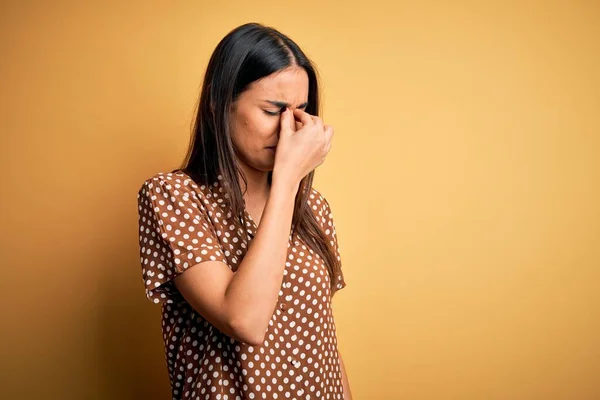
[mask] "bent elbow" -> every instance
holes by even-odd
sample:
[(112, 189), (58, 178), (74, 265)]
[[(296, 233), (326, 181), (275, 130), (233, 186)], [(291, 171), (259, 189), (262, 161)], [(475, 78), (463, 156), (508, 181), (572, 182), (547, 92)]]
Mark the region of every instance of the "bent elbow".
[(266, 329), (254, 326), (256, 325), (253, 321), (241, 320), (235, 320), (230, 322), (230, 330), (234, 339), (243, 343), (255, 346), (263, 345), (265, 338), (266, 333)]
[(249, 336), (246, 338), (242, 340), (242, 342), (253, 346), (262, 346), (264, 343), (264, 334), (260, 335), (256, 335), (251, 337)]

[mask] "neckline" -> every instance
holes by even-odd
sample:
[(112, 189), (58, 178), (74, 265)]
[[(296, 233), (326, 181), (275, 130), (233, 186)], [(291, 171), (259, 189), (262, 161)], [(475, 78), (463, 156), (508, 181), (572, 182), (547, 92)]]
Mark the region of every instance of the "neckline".
[[(245, 217), (249, 222), (251, 226), (245, 226), (245, 230), (254, 238), (258, 229), (258, 225), (252, 216), (251, 216), (246, 207), (245, 201), (244, 199), (244, 203), (243, 212)], [(177, 170), (176, 172), (174, 171), (171, 173), (177, 173), (182, 174), (186, 178), (197, 184), (191, 176), (182, 170)], [(220, 178), (216, 182), (219, 186), (221, 185)], [(210, 184), (206, 184), (207, 188), (208, 186), (210, 191), (211, 189)]]
[[(256, 233), (258, 229), (258, 224), (257, 226), (256, 222), (250, 214), (244, 205), (243, 213), (249, 222), (251, 226), (246, 226), (245, 229), (248, 234), (250, 234), (252, 239), (256, 236)], [(294, 237), (294, 234), (290, 233), (292, 232), (294, 228), (294, 224), (292, 223), (289, 236), (289, 241), (292, 241)]]
[(249, 222), (250, 223), (250, 227), (246, 227), (246, 231), (253, 236), (254, 238), (258, 229), (258, 225), (247, 210), (245, 204), (244, 207), (243, 211), (245, 216)]

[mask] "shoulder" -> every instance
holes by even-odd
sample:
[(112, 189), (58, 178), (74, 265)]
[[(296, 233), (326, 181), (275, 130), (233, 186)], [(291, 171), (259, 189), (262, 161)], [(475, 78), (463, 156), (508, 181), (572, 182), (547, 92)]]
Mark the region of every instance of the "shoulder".
[(324, 194), (317, 189), (313, 187), (310, 192), (307, 201), (313, 212), (318, 219), (322, 223), (326, 223), (329, 218), (331, 218), (331, 212), (329, 203), (327, 199)]
[(307, 200), (308, 204), (315, 209), (321, 209), (327, 202), (327, 201), (323, 193), (322, 193), (317, 189), (313, 187), (312, 187), (309, 193)]
[(184, 197), (186, 201), (190, 199), (201, 199), (206, 197), (209, 190), (206, 185), (198, 185), (193, 179), (183, 172), (178, 171), (176, 172), (159, 172), (143, 181), (138, 190), (138, 198), (145, 197), (152, 197), (152, 200), (162, 197), (170, 197), (175, 199)]
[(182, 172), (178, 171), (179, 172), (159, 172), (143, 181), (141, 188), (166, 187), (170, 186), (180, 190), (191, 189), (198, 189), (199, 187), (188, 175)]
[(190, 218), (196, 221), (202, 221), (207, 224), (216, 223), (224, 211), (228, 211), (223, 192), (223, 186), (218, 181), (211, 185), (196, 183), (190, 176), (183, 172), (177, 171), (175, 172), (160, 172), (146, 179), (141, 185), (137, 194), (138, 209), (140, 216), (144, 215), (151, 216), (166, 224), (178, 223), (180, 225)]

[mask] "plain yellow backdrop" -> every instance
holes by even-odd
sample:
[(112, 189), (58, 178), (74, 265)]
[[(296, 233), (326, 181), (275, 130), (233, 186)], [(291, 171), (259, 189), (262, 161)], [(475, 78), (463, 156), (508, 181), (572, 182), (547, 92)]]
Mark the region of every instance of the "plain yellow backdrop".
[(188, 145), (191, 118), (208, 58), (219, 40), (233, 27), (252, 20), (273, 26), (295, 39), (315, 62), (323, 80), (324, 120), (336, 128), (333, 148), (325, 164), (318, 169), (315, 186), (329, 199), (335, 216), (348, 286), (333, 299), (340, 343), (355, 399), (461, 400), (600, 399), (600, 5), (594, 1), (401, 1), (321, 2), (2, 1), (0, 12), (1, 79), (0, 104), (1, 228), (1, 398), (6, 399), (167, 399), (169, 391), (161, 339), (159, 309), (144, 298), (138, 253), (136, 193), (144, 178), (177, 167)]

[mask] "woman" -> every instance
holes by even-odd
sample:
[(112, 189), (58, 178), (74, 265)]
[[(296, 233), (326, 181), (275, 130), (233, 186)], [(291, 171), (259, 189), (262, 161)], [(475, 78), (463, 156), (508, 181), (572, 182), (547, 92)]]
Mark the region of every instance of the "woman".
[(205, 76), (190, 149), (182, 168), (168, 173), (160, 173), (145, 181), (138, 194), (141, 260), (147, 298), (162, 305), (162, 329), (173, 399), (351, 399), (348, 381), (337, 347), (336, 330), (331, 307), (331, 295), (345, 286), (342, 272), (335, 228), (328, 202), (312, 185), (314, 169), (322, 163), (330, 149), (333, 130), (318, 117), (319, 102), (316, 72), (307, 57), (293, 41), (274, 29), (253, 23), (240, 26), (223, 38), (212, 55)]

